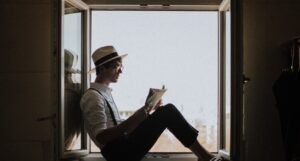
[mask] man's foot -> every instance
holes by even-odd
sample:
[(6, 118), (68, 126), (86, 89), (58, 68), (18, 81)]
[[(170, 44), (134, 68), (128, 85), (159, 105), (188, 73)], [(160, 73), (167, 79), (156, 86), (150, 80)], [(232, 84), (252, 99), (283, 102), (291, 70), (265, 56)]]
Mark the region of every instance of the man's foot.
[(216, 157), (216, 156), (210, 153), (206, 153), (205, 157), (203, 156), (199, 157), (198, 160), (199, 161), (213, 161), (215, 160), (211, 160)]
[(225, 158), (220, 156), (221, 155), (218, 155), (214, 156), (216, 155), (211, 155), (210, 157), (205, 159), (201, 158), (198, 158), (198, 161), (231, 161)]
[[(220, 161), (218, 160), (212, 160), (217, 157), (216, 156), (210, 153), (206, 153), (208, 154), (204, 157), (203, 156), (199, 157), (197, 161)], [(219, 160), (222, 161), (224, 160)]]
[(231, 161), (225, 158), (220, 156), (220, 155), (216, 155), (218, 156), (215, 156), (208, 161)]

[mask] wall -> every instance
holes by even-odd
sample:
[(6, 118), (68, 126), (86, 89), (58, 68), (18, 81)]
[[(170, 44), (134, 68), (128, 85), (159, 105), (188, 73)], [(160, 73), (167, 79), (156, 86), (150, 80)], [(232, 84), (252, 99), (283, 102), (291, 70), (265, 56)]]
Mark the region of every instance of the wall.
[(53, 134), (52, 126), (49, 121), (41, 122), (36, 122), (37, 118), (47, 116), (53, 112), (53, 108), (51, 105), (51, 59), (50, 55), (51, 47), (51, 0), (1, 0), (0, 5), (0, 18), (1, 22), (0, 39), (0, 51), (1, 55), (0, 62), (1, 66), (0, 71), (0, 92), (1, 96), (0, 107), (1, 141), (0, 146), (1, 160), (10, 161), (47, 161), (52, 160), (53, 150)]
[(300, 35), (300, 14), (299, 10), (300, 6), (300, 1), (294, 0), (244, 0), (243, 6), (244, 10), (243, 15), (244, 19), (243, 23), (244, 27), (244, 71), (245, 75), (251, 78), (251, 81), (245, 85), (245, 129), (247, 142), (246, 143), (246, 161), (284, 161), (284, 155), (282, 146), (280, 126), (278, 112), (276, 109), (276, 103), (272, 91), (272, 85), (279, 76), (282, 69), (288, 67), (288, 54), (281, 52), (281, 48), (280, 45), (293, 37)]
[[(47, 116), (55, 110), (52, 106), (51, 93), (51, 48), (51, 0), (2, 0), (0, 3), (0, 18), (1, 22), (0, 39), (1, 66), (0, 71), (0, 91), (1, 95), (0, 108), (1, 141), (0, 148), (2, 160), (11, 161), (44, 161), (53, 160), (52, 152), (53, 146), (53, 128), (49, 122), (36, 122), (37, 117)], [(280, 44), (291, 38), (300, 34), (299, 10), (300, 4), (299, 0), (244, 0), (244, 36), (244, 74), (252, 79), (245, 87), (245, 106), (246, 144), (246, 161), (283, 161), (283, 157), (281, 137), (278, 114), (275, 105), (275, 101), (271, 89), (273, 83), (279, 75), (282, 68), (287, 67), (287, 55), (280, 52)]]

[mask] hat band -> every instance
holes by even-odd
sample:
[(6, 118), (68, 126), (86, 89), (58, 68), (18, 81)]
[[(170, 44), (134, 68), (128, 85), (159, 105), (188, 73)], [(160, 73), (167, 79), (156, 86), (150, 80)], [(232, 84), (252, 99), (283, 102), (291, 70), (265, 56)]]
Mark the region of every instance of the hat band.
[(106, 56), (105, 56), (102, 58), (98, 60), (94, 63), (95, 65), (96, 66), (97, 66), (110, 59), (116, 57), (118, 57), (118, 53), (116, 52), (110, 54)]

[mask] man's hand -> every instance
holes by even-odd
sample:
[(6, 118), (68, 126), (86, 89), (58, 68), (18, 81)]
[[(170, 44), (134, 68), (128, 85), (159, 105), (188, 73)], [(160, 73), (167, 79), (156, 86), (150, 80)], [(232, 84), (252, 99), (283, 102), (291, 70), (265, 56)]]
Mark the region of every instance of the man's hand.
[(147, 117), (148, 116), (150, 112), (151, 108), (152, 107), (146, 104), (142, 107), (141, 106), (141, 111), (142, 109), (145, 113)]
[(161, 98), (159, 101), (153, 109), (154, 110), (155, 110), (162, 106), (163, 103)]
[(154, 111), (160, 107), (161, 107), (163, 103), (162, 100), (163, 99), (159, 100), (159, 101), (155, 106), (154, 108), (151, 108), (152, 106), (146, 104), (144, 107), (148, 109), (145, 110), (149, 113), (148, 114), (153, 110)]

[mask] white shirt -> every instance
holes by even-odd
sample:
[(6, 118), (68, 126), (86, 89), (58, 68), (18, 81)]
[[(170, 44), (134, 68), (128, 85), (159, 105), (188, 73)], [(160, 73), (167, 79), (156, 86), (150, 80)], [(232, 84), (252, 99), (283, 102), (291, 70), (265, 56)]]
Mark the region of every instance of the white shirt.
[(100, 133), (105, 129), (115, 126), (113, 119), (112, 119), (110, 111), (108, 106), (107, 103), (108, 102), (114, 114), (117, 123), (120, 123), (122, 121), (121, 119), (116, 105), (111, 94), (112, 89), (110, 88), (106, 85), (98, 83), (91, 83), (91, 88), (98, 90), (102, 95), (100, 95), (97, 91), (93, 90), (90, 89), (86, 91), (84, 95), (82, 96), (80, 104), (83, 115), (83, 116), (88, 134), (98, 147), (102, 148), (105, 145), (101, 145), (96, 139), (96, 136)]

